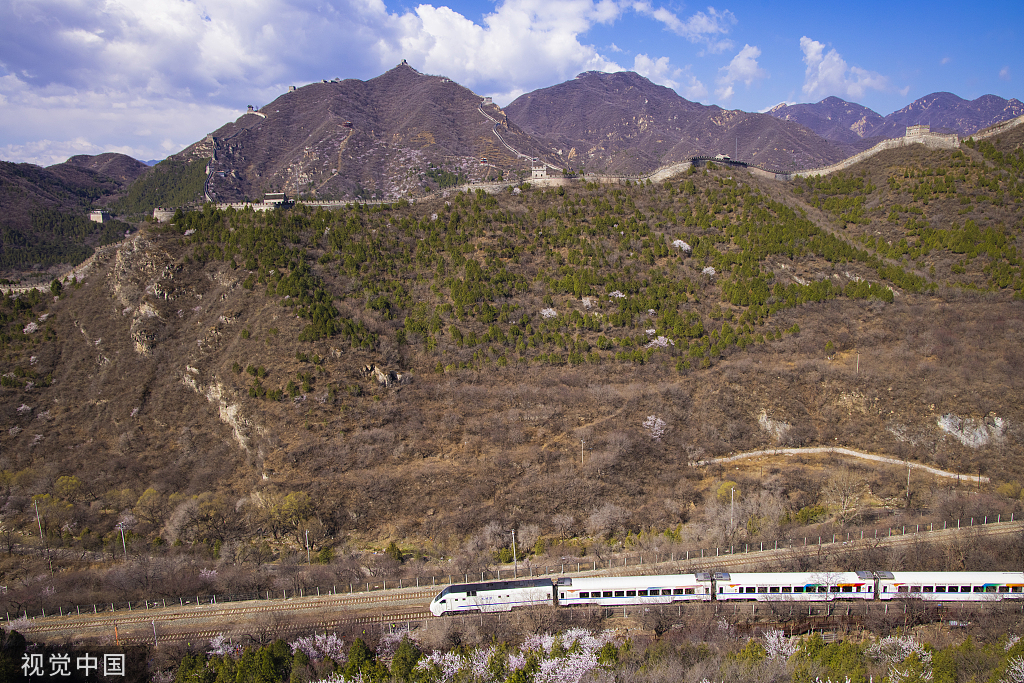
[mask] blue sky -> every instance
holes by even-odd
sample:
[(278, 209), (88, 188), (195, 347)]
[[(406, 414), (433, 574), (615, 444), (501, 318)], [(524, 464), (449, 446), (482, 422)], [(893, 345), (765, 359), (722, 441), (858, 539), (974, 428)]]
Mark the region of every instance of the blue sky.
[(243, 113), (247, 104), (262, 106), (293, 86), (327, 78), (372, 78), (405, 59), (422, 72), (445, 75), (504, 106), (523, 92), (560, 83), (585, 70), (634, 70), (691, 100), (749, 111), (761, 111), (781, 102), (816, 102), (831, 94), (864, 105), (885, 115), (930, 92), (949, 91), (970, 100), (985, 94), (1021, 99), (1024, 94), (1024, 2), (861, 2), (842, 5), (819, 2), (720, 2), (713, 5), (653, 0), (465, 0), (419, 4), (385, 0), (4, 0), (0, 5), (0, 159), (50, 165), (73, 155), (117, 151), (142, 159), (164, 158)]

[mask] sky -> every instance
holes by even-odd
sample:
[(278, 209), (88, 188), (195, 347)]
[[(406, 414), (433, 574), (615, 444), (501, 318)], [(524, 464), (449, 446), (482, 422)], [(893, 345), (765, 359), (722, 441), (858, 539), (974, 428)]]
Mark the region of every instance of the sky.
[(120, 152), (142, 160), (163, 159), (236, 118), (251, 104), (259, 108), (287, 91), (288, 86), (336, 78), (372, 79), (405, 59), (419, 71), (448, 77), (503, 106), (525, 92), (561, 83), (586, 70), (633, 70), (693, 101), (748, 111), (763, 111), (779, 103), (816, 102), (830, 95), (861, 104), (886, 115), (929, 93), (948, 90), (968, 100), (987, 94), (1024, 100), (1024, 2), (861, 2), (851, 3), (805, 2), (716, 1), (715, 5), (653, 0), (459, 0), (433, 4), (404, 4), (399, 0), (0, 0), (0, 160), (52, 165), (76, 154)]

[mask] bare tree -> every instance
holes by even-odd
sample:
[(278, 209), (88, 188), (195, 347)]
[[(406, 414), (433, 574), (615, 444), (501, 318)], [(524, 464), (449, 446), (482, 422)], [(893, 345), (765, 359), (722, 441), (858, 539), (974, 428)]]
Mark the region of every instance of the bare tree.
[(829, 478), (822, 491), (822, 496), (826, 505), (833, 514), (833, 518), (838, 526), (844, 526), (851, 521), (857, 515), (856, 504), (864, 487), (864, 481), (846, 466), (836, 470)]
[(569, 538), (573, 535), (576, 519), (572, 514), (560, 513), (551, 517), (551, 521), (557, 529), (560, 536), (563, 540)]

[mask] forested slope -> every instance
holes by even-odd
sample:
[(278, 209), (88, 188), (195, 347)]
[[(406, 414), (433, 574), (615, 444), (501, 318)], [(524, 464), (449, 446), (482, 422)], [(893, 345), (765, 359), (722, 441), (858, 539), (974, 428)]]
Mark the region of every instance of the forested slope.
[[(52, 296), (2, 300), (2, 348), (9, 368), (0, 391), (3, 492), (13, 533), (27, 540), (39, 502), (50, 543), (82, 549), (113, 548), (118, 520), (129, 520), (137, 553), (192, 553), (230, 563), (286, 554), (309, 531), (314, 550), (402, 543), (411, 553), (488, 563), (506, 542), (493, 530), (527, 525), (566, 552), (624, 542), (639, 532), (738, 542), (770, 542), (832, 512), (822, 496), (827, 473), (817, 463), (781, 465), (761, 474), (692, 466), (710, 456), (770, 445), (839, 444), (973, 473), (983, 463), (993, 499), (1013, 507), (1024, 475), (1019, 459), (1022, 379), (1021, 151), (1011, 137), (959, 151), (901, 150), (844, 174), (785, 185), (713, 166), (660, 184), (587, 185), (542, 190), (525, 185), (503, 194), (457, 193), (427, 201), (327, 211), (303, 207), (260, 214), (205, 208), (148, 231), (78, 284), (68, 283)], [(964, 502), (963, 492), (920, 483), (904, 493), (902, 479), (871, 470), (863, 474), (857, 514), (904, 504), (921, 511)], [(729, 480), (742, 487), (742, 524), (725, 530), (715, 494)], [(369, 362), (412, 379), (386, 388), (361, 372)]]

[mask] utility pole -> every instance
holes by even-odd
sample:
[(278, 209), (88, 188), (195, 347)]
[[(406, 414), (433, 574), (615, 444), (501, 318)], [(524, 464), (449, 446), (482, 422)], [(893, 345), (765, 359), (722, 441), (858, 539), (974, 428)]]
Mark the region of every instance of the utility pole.
[(516, 530), (512, 529), (512, 545), (514, 565), (514, 578), (517, 578), (518, 574), (517, 554), (515, 536), (515, 531)]
[(34, 501), (36, 515), (37, 519), (37, 523), (39, 530), (41, 542), (45, 543), (42, 530), (41, 525), (40, 517), (38, 509), (38, 501)]
[(909, 511), (910, 505), (910, 489), (911, 467), (910, 462), (908, 457), (907, 462), (907, 488), (906, 492), (907, 502), (907, 507)]
[(308, 536), (308, 529), (306, 529), (305, 532), (305, 542), (307, 553), (307, 564), (311, 563), (310, 562), (310, 554)]
[(42, 530), (40, 517), (38, 509), (38, 500), (33, 500), (37, 519), (37, 524), (39, 529), (41, 541), (44, 545), (46, 551), (46, 555), (52, 579), (53, 576), (52, 561), (49, 554), (48, 542), (45, 541)]
[(125, 536), (124, 531), (124, 527), (123, 523), (117, 525), (120, 530), (122, 538), (122, 542), (125, 556), (126, 564), (128, 560), (126, 546)]
[(734, 527), (734, 499), (735, 487), (731, 487), (730, 490), (730, 535)]

